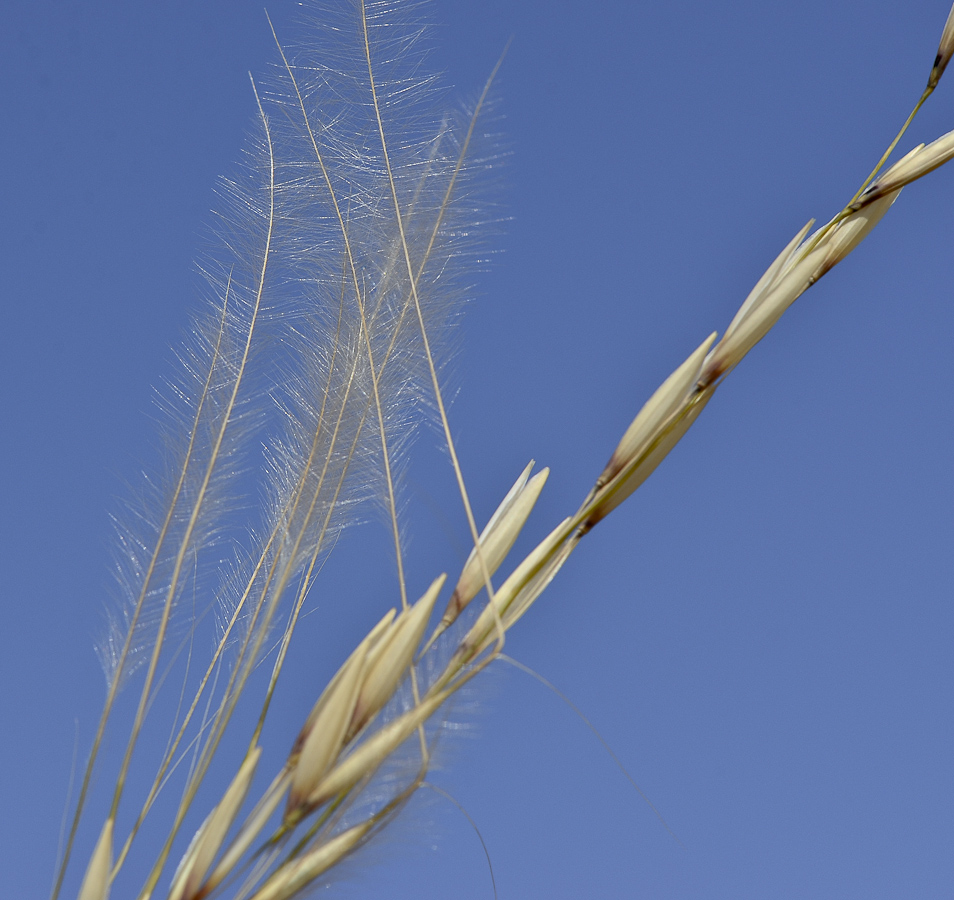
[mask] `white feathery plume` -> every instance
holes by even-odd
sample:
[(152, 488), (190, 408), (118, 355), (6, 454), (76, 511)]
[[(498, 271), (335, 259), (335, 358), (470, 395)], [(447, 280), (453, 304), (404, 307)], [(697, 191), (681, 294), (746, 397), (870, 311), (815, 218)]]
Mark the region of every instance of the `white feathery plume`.
[[(175, 653), (179, 611), (188, 630), (196, 610), (214, 609), (221, 628), (212, 657), (170, 742), (149, 795), (116, 863), (121, 866), (136, 832), (190, 733), (201, 738), (174, 825), (146, 888), (151, 891), (242, 694), (280, 616), (284, 627), (261, 717), (262, 721), (285, 657), (287, 644), (323, 554), (362, 502), (382, 502), (393, 534), (402, 605), (406, 608), (399, 520), (400, 470), (416, 425), (431, 406), (431, 369), (421, 348), (423, 321), (437, 366), (446, 358), (448, 330), (467, 291), (474, 229), (482, 215), (472, 182), (478, 168), (467, 114), (440, 110), (432, 79), (421, 75), (422, 29), (388, 4), (376, 4), (372, 12), (350, 6), (321, 13), (317, 39), (297, 48), (278, 44), (279, 60), (267, 84), (252, 83), (259, 117), (241, 169), (224, 185), (216, 232), (222, 248), (202, 262), (211, 312), (198, 315), (169, 394), (168, 472), (120, 520), (116, 568), (123, 593), (100, 649), (107, 678), (107, 700), (84, 778), (66, 853), (68, 859), (99, 747), (119, 689), (137, 669), (147, 669), (111, 808), (115, 816), (141, 728), (164, 667)], [(242, 521), (239, 488), (256, 480), (269, 502), (260, 521)], [(387, 164), (377, 134), (381, 108), (388, 118)], [(374, 55), (373, 90), (366, 64), (370, 46)], [(238, 558), (223, 562), (226, 546), (239, 547)], [(264, 466), (252, 450), (264, 446)]]

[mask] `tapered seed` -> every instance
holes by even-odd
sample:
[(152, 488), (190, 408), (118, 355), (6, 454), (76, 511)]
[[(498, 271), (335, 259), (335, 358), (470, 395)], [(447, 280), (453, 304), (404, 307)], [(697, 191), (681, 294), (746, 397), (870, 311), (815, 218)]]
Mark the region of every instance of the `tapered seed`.
[(324, 706), (335, 692), (338, 682), (348, 670), (354, 658), (360, 654), (365, 656), (365, 665), (371, 664), (375, 652), (388, 637), (397, 610), (392, 608), (373, 628), (339, 669), (325, 688), (309, 714), (304, 725), (293, 746), (290, 756), (290, 761), (294, 766), (297, 762), (297, 757), (309, 734), (316, 720), (321, 714)]
[(826, 249), (827, 253), (819, 271), (814, 274), (815, 281), (844, 259), (860, 244), (891, 207), (902, 189), (898, 187), (862, 209), (855, 212), (837, 225), (829, 235), (818, 245), (818, 249)]
[(772, 327), (786, 310), (803, 292), (855, 249), (880, 220), (897, 198), (899, 189), (854, 212), (828, 232), (812, 250), (801, 258), (778, 278), (775, 285), (758, 306), (739, 322), (734, 332), (726, 335), (713, 350), (704, 368), (702, 383), (707, 383), (731, 370)]
[(391, 697), (407, 671), (419, 646), (439, 593), (447, 577), (442, 574), (431, 585), (426, 593), (411, 607), (398, 617), (375, 660), (367, 666), (367, 673), (363, 679), (346, 740), (356, 734)]
[(705, 358), (716, 337), (714, 332), (668, 377), (645, 404), (627, 429), (597, 481), (597, 491), (610, 482), (637, 457), (641, 454), (676, 410), (681, 406), (698, 379)]
[(78, 896), (78, 900), (107, 900), (109, 893), (112, 862), (112, 853), (114, 820), (110, 817), (105, 823), (91, 857)]
[(768, 332), (788, 308), (812, 283), (813, 276), (825, 258), (826, 250), (817, 248), (800, 260), (783, 275), (757, 308), (741, 322), (733, 333), (727, 336), (715, 346), (705, 365), (702, 377), (703, 382), (712, 382), (731, 371), (741, 360)]
[(520, 592), (545, 566), (558, 545), (570, 535), (570, 518), (566, 518), (523, 560), (495, 593), (493, 604), (488, 603), (470, 629), (447, 668), (448, 678), (458, 671), (459, 667), (473, 658), (490, 642), (496, 639), (496, 625), (498, 618), (503, 622), (508, 610)]
[(324, 690), (312, 710), (290, 753), (288, 764), (294, 774), (286, 808), (286, 816), (295, 809), (333, 765), (348, 738), (348, 727), (351, 723), (361, 687), (368, 672), (377, 656), (371, 655), (388, 644), (394, 634), (393, 623), (396, 611), (392, 608), (375, 626), (346, 660)]
[[(537, 598), (553, 579), (577, 545), (582, 536), (579, 532), (575, 532), (560, 546), (558, 550), (515, 596), (502, 619), (504, 630), (508, 631), (525, 613)], [(489, 634), (479, 652), (483, 652), (496, 638), (495, 634)]]
[(342, 833), (274, 873), (266, 884), (253, 895), (249, 900), (287, 900), (341, 860), (354, 849), (373, 827), (373, 820), (369, 820), (353, 827)]
[(668, 425), (648, 452), (593, 498), (590, 504), (591, 511), (584, 524), (587, 531), (604, 518), (640, 487), (687, 432), (710, 399), (716, 388), (716, 384), (710, 384), (704, 389), (693, 395), (689, 404)]
[[(528, 467), (503, 501), (480, 536), (479, 544), (488, 575), (493, 575), (507, 556), (531, 513), (549, 474), (549, 468), (544, 469), (527, 482)], [(476, 549), (470, 554), (440, 623), (442, 630), (452, 624), (463, 610), (484, 586), (484, 573)]]
[(723, 340), (727, 339), (738, 327), (741, 322), (758, 307), (779, 279), (788, 269), (792, 263), (798, 249), (814, 223), (813, 218), (798, 232), (758, 281), (749, 294), (723, 335)]
[(340, 671), (340, 675), (322, 696), (326, 697), (312, 723), (301, 749), (294, 769), (287, 807), (289, 811), (295, 809), (316, 786), (333, 765), (343, 746), (347, 729), (352, 719), (364, 677), (368, 640), (365, 638)]
[(371, 774), (424, 722), (430, 717), (451, 694), (447, 691), (442, 691), (423, 701), (418, 705), (379, 730), (358, 747), (353, 753), (337, 765), (307, 799), (308, 806), (316, 807), (349, 789), (366, 776)]
[(874, 183), (862, 194), (861, 198), (853, 204), (852, 209), (859, 209), (868, 202), (870, 202), (882, 193), (881, 189), (884, 185), (901, 181), (911, 165), (916, 165), (916, 159), (926, 145), (922, 143), (916, 146), (882, 173)]
[(290, 784), (291, 774), (286, 767), (278, 774), (250, 815), (212, 873), (206, 880), (199, 895), (206, 896), (229, 875), (262, 830), (280, 803)]
[(935, 170), (954, 158), (954, 131), (950, 131), (928, 144), (917, 148), (891, 167), (871, 185), (852, 207), (858, 209), (862, 208)]
[(261, 747), (257, 747), (249, 753), (220, 801), (201, 826), (185, 854), (174, 879), (168, 900), (192, 900), (197, 894), (229, 831), (245, 799), (261, 755)]
[(888, 210), (897, 197), (899, 189), (895, 188), (889, 195), (879, 198), (851, 214), (837, 225), (808, 253), (780, 273), (771, 288), (756, 305), (752, 306), (744, 317), (736, 316), (733, 326), (715, 347), (705, 363), (700, 382), (707, 385), (729, 372), (768, 332), (793, 302), (810, 286), (849, 254), (867, 235)]

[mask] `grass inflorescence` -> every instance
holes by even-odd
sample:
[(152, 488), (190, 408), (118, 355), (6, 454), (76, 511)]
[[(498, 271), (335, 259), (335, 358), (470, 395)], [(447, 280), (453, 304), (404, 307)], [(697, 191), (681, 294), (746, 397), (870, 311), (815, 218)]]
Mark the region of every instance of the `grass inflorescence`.
[[(891, 160), (913, 118), (938, 86), (954, 48), (954, 12), (947, 22), (925, 91), (876, 167), (823, 225), (801, 227), (766, 270), (723, 333), (706, 335), (642, 406), (576, 510), (545, 526), (546, 536), (515, 560), (511, 553), (545, 488), (549, 470), (527, 465), (486, 523), (475, 514), (454, 438), (443, 375), (455, 317), (470, 288), (470, 268), (482, 253), (481, 226), (494, 216), (481, 190), (498, 157), (488, 123), (499, 63), (466, 113), (448, 105), (427, 68), (427, 29), (397, 5), (359, 2), (316, 11), (297, 45), (272, 28), (277, 63), (266, 79), (251, 79), (257, 118), (240, 170), (223, 185), (217, 247), (201, 263), (207, 293), (166, 395), (168, 472), (141, 492), (117, 520), (116, 561), (119, 594), (99, 649), (107, 682), (106, 700), (78, 786), (52, 896), (60, 897), (68, 871), (84, 869), (79, 900), (104, 900), (130, 859), (147, 860), (138, 896), (190, 900), (227, 894), (253, 900), (286, 900), (319, 885), (394, 820), (428, 779), (447, 704), (501, 654), (509, 630), (528, 612), (586, 536), (645, 482), (696, 421), (721, 385), (797, 299), (852, 253), (888, 213), (903, 189), (954, 158), (954, 131)], [(394, 603), (382, 605), (373, 628), (343, 656), (278, 766), (268, 727), (270, 711), (282, 701), (283, 671), (323, 563), (351, 524), (365, 517), (384, 521), (395, 571)], [(458, 574), (435, 573), (423, 593), (409, 587), (402, 487), (416, 431), (431, 418), (442, 438), (472, 549)], [(128, 789), (149, 714), (161, 690), (180, 691), (180, 705), (143, 794)], [(126, 734), (114, 771), (101, 771), (106, 734)], [(92, 855), (80, 861), (74, 849), (81, 828), (97, 833)], [(142, 848), (146, 824), (163, 814), (162, 842)], [(203, 624), (213, 624), (210, 657), (197, 637)], [(110, 797), (102, 813), (90, 796), (107, 785)], [(117, 713), (124, 690), (136, 700)]]

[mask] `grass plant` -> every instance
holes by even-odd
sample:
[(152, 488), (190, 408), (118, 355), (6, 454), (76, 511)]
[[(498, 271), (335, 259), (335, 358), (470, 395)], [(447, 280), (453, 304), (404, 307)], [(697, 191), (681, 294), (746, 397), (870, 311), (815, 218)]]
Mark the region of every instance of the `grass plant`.
[[(81, 761), (52, 896), (105, 900), (115, 882), (136, 897), (188, 900), (217, 896), (283, 900), (320, 888), (380, 839), (430, 781), (434, 754), (446, 742), (455, 707), (504, 650), (509, 630), (528, 614), (584, 539), (639, 488), (685, 436), (725, 381), (800, 297), (862, 245), (906, 188), (954, 158), (954, 131), (909, 149), (904, 132), (935, 89), (954, 50), (954, 11), (948, 19), (923, 93), (876, 167), (820, 221), (795, 229), (723, 331), (704, 334), (646, 401), (614, 446), (594, 446), (592, 458), (609, 460), (579, 492), (581, 501), (519, 538), (545, 491), (549, 469), (524, 468), (491, 516), (474, 510), (466, 461), (458, 453), (445, 371), (453, 345), (453, 327), (487, 249), (480, 228), (501, 218), (485, 187), (502, 156), (492, 107), (500, 62), (463, 112), (437, 94), (421, 48), (429, 38), (410, 10), (360, 1), (307, 11), (314, 22), (289, 38), (273, 27), (276, 66), (250, 84), (257, 116), (242, 165), (224, 186), (216, 239), (200, 264), (206, 294), (164, 400), (165, 468), (117, 517), (117, 596), (99, 652), (107, 680), (105, 704), (85, 762)], [(285, 664), (302, 651), (294, 637), (320, 591), (320, 572), (362, 519), (383, 524), (394, 573), (391, 599), (369, 603), (366, 631), (331, 663), (328, 682), (314, 687), (290, 741), (269, 726), (289, 686)], [(421, 423), (430, 419), (439, 435), (470, 550), (461, 564), (423, 576), (408, 547), (405, 500), (411, 455)], [(155, 723), (153, 713), (172, 708), (173, 722)]]

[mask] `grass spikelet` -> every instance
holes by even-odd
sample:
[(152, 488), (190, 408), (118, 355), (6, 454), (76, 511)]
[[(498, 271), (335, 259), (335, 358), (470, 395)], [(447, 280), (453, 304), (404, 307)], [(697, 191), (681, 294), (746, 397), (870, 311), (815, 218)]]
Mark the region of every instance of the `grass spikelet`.
[(488, 575), (492, 576), (511, 550), (536, 503), (549, 475), (549, 469), (544, 469), (528, 481), (529, 474), (533, 466), (531, 462), (498, 507), (480, 535), (478, 545), (469, 556), (440, 623), (441, 632), (450, 626), (484, 586), (481, 557)]
[(105, 823), (91, 857), (78, 896), (78, 900), (108, 900), (110, 889), (112, 861), (113, 855), (113, 841), (114, 823), (111, 817)]
[(373, 827), (373, 823), (367, 822), (355, 826), (340, 834), (322, 846), (308, 853), (298, 861), (290, 864), (284, 869), (277, 872), (270, 881), (254, 894), (252, 900), (286, 900), (298, 893), (354, 849)]
[(192, 900), (196, 897), (238, 814), (247, 794), (261, 756), (261, 747), (256, 747), (246, 758), (222, 799), (216, 806), (198, 831), (180, 865), (169, 892), (169, 900)]

